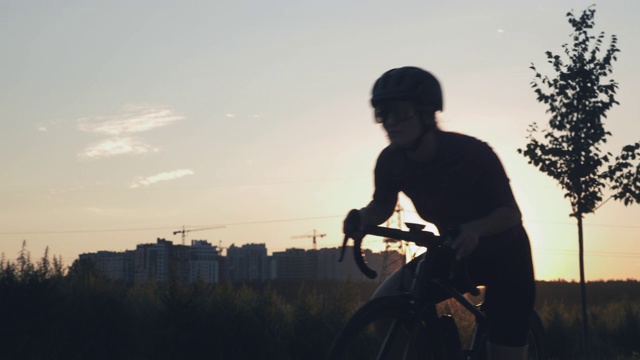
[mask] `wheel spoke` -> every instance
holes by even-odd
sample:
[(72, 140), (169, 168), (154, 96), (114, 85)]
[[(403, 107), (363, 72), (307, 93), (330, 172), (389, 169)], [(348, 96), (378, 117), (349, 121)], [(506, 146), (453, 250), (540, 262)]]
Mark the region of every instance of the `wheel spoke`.
[(397, 319), (393, 319), (392, 323), (387, 332), (377, 357), (376, 356), (376, 360), (382, 360), (387, 358), (392, 347), (393, 341), (399, 329), (400, 323)]

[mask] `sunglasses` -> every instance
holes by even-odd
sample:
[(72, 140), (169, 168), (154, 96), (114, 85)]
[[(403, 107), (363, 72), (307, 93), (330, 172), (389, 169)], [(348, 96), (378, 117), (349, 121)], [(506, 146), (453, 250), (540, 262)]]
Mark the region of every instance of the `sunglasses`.
[(405, 122), (413, 117), (417, 115), (415, 107), (408, 103), (392, 102), (391, 103), (379, 105), (380, 106), (375, 107), (374, 112), (375, 121), (378, 123), (383, 124), (387, 122), (392, 118), (394, 123), (400, 123)]

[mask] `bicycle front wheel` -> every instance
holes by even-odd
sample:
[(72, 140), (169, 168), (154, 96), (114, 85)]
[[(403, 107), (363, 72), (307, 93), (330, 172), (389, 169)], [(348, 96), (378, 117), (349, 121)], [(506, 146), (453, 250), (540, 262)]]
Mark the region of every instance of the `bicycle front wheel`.
[(373, 299), (360, 308), (348, 321), (336, 336), (327, 356), (328, 360), (357, 359), (426, 359), (421, 348), (424, 343), (425, 330), (421, 320), (416, 315), (411, 313), (408, 298), (399, 296), (390, 296)]

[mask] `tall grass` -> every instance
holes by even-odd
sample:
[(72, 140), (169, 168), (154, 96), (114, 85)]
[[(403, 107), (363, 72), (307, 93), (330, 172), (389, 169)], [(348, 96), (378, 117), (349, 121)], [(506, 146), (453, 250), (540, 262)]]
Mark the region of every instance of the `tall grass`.
[[(374, 292), (375, 284), (335, 282), (280, 282), (236, 285), (228, 284), (183, 286), (175, 283), (131, 286), (107, 280), (87, 264), (76, 264), (66, 272), (52, 261), (44, 261), (48, 254), (33, 265), (26, 250), (17, 264), (0, 260), (0, 358), (95, 359), (129, 358), (142, 359), (301, 359), (321, 359), (339, 328), (348, 318)], [(589, 283), (591, 340), (593, 359), (640, 359), (640, 282), (630, 281)], [(550, 356), (555, 359), (574, 359), (580, 356), (581, 327), (576, 283), (558, 282), (539, 282), (537, 309), (545, 326)], [(469, 338), (473, 323), (469, 314), (451, 300), (440, 305), (440, 310), (454, 315), (464, 338)]]

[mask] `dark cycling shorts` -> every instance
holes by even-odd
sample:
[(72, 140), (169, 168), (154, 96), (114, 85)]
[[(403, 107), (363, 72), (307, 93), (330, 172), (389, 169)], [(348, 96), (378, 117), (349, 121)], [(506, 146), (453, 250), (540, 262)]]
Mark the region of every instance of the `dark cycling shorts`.
[[(468, 259), (468, 266), (471, 279), (476, 286), (484, 285), (486, 289), (483, 308), (487, 315), (490, 329), (490, 341), (495, 344), (507, 346), (525, 346), (530, 316), (533, 310), (535, 298), (535, 283), (530, 246), (528, 238), (522, 228), (523, 236), (516, 236), (512, 240), (493, 251), (483, 251), (481, 255), (476, 256), (472, 255)], [(435, 290), (434, 298), (439, 302), (449, 297), (445, 292)], [(415, 271), (418, 258), (405, 265), (411, 271)]]

